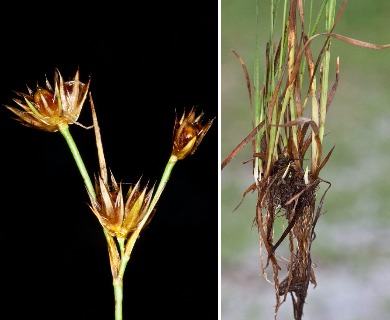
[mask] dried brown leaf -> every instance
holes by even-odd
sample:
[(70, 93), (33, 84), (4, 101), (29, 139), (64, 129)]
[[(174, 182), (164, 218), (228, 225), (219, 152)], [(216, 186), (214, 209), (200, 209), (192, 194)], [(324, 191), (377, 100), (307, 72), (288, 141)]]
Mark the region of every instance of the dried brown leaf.
[(245, 146), (256, 134), (262, 127), (264, 125), (264, 121), (262, 121), (259, 125), (254, 128), (249, 134), (249, 135), (242, 140), (237, 147), (235, 147), (231, 153), (224, 159), (221, 165), (221, 170), (225, 169), (224, 168)]

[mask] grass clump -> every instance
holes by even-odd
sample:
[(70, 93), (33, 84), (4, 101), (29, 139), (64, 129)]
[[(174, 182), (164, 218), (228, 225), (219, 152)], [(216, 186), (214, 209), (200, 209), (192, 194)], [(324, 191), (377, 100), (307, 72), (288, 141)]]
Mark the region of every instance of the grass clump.
[[(309, 285), (317, 286), (311, 254), (312, 244), (316, 237), (315, 228), (323, 212), (322, 207), (331, 183), (321, 178), (320, 173), (328, 162), (334, 149), (324, 150), (325, 128), (326, 118), (337, 90), (340, 71), (340, 58), (332, 59), (331, 46), (334, 39), (346, 42), (352, 45), (373, 49), (385, 49), (390, 45), (381, 46), (357, 40), (333, 32), (346, 6), (345, 0), (336, 12), (336, 0), (324, 0), (315, 12), (315, 2), (309, 1), (287, 0), (283, 2), (271, 1), (270, 28), (269, 38), (266, 43), (264, 74), (260, 74), (260, 30), (257, 31), (254, 71), (252, 81), (243, 58), (233, 49), (234, 54), (242, 66), (247, 85), (252, 119), (252, 130), (230, 154), (222, 161), (222, 170), (249, 142), (252, 148), (252, 156), (254, 183), (245, 190), (242, 201), (248, 193), (257, 192), (257, 198), (254, 222), (259, 233), (262, 274), (267, 277), (267, 269), (271, 269), (276, 298), (275, 319), (281, 305), (290, 294), (292, 300), (294, 319), (302, 319)], [(277, 22), (281, 16), (281, 27), (278, 37)], [(259, 3), (257, 2), (257, 21), (260, 19)], [(288, 258), (283, 257), (279, 252), (288, 252)]]

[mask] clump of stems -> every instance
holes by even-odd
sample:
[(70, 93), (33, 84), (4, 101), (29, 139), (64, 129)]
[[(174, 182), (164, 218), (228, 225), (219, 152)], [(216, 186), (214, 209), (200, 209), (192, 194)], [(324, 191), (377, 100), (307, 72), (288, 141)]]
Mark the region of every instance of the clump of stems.
[[(331, 184), (320, 177), (320, 173), (327, 163), (333, 151), (334, 146), (324, 156), (323, 147), (326, 117), (337, 89), (340, 66), (338, 57), (334, 67), (334, 83), (330, 84), (331, 56), (331, 43), (333, 38), (355, 45), (376, 49), (383, 49), (390, 45), (380, 46), (356, 40), (333, 33), (347, 2), (345, 0), (336, 14), (336, 0), (324, 0), (317, 14), (313, 13), (313, 1), (285, 0), (279, 9), (279, 1), (271, 1), (270, 35), (266, 44), (265, 61), (265, 74), (261, 78), (260, 71), (260, 31), (258, 27), (257, 33), (253, 83), (251, 83), (249, 73), (242, 58), (237, 52), (233, 51), (243, 67), (248, 89), (253, 129), (249, 134), (222, 162), (222, 170), (251, 140), (252, 144), (254, 183), (243, 193), (243, 199), (250, 192), (257, 191), (257, 201), (254, 221), (258, 229), (260, 244), (261, 268), (263, 275), (267, 277), (266, 269), (271, 266), (276, 299), (275, 314), (276, 320), (278, 310), (289, 294), (292, 298), (294, 319), (302, 319), (309, 283), (316, 285), (314, 266), (311, 257), (311, 245), (315, 238), (315, 228), (319, 218), (323, 213), (322, 208), (325, 196)], [(280, 9), (282, 14), (280, 38), (276, 39), (276, 19)], [(313, 39), (323, 39), (317, 55), (312, 45)], [(290, 252), (287, 260), (276, 253), (284, 246)], [(325, 25), (322, 34), (317, 31), (323, 19)], [(328, 187), (319, 196), (320, 187), (323, 183)], [(259, 21), (259, 6), (257, 2), (257, 21)]]

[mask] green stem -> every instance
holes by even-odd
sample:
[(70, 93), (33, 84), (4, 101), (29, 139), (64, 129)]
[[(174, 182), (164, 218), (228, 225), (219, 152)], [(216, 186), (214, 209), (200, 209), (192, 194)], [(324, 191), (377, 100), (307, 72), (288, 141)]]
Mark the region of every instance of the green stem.
[[(124, 249), (124, 243), (119, 243), (121, 252), (121, 257), (119, 271), (116, 277), (113, 277), (113, 282), (115, 302), (115, 320), (123, 320), (123, 276), (133, 248), (136, 240), (138, 239), (140, 233), (157, 203), (168, 181), (173, 168), (177, 161), (178, 160), (176, 156), (171, 155), (166, 166), (158, 187), (152, 199), (147, 212), (142, 220), (127, 242)], [(84, 181), (86, 187), (92, 198), (96, 200), (96, 194), (94, 190), (93, 185), (87, 171), (76, 144), (71, 135), (67, 124), (59, 125), (59, 130), (65, 139), (70, 149), (75, 161)]]
[(59, 126), (59, 130), (65, 139), (70, 149), (75, 161), (84, 181), (86, 187), (90, 195), (95, 199), (96, 199), (96, 195), (94, 190), (93, 185), (87, 171), (83, 161), (76, 145), (71, 135), (69, 130), (69, 126), (66, 124), (62, 124), (60, 125)]
[(128, 262), (135, 243), (139, 236), (139, 235), (147, 221), (148, 221), (149, 217), (157, 203), (170, 177), (173, 168), (178, 160), (176, 156), (171, 155), (166, 166), (159, 184), (157, 189), (150, 204), (147, 212), (142, 220), (138, 225), (136, 230), (132, 233), (131, 237), (127, 241), (124, 255), (121, 260), (121, 264), (119, 273), (119, 277), (123, 277), (123, 276), (127, 263)]
[[(122, 320), (123, 318), (123, 273), (121, 274), (118, 273), (117, 275), (113, 277), (114, 296), (115, 300), (115, 320)], [(129, 259), (126, 258), (124, 254), (124, 245), (125, 239), (121, 238), (117, 238), (118, 242), (121, 253), (121, 257), (120, 261), (121, 265), (119, 269), (125, 268)]]
[(115, 302), (115, 320), (122, 320), (123, 318), (122, 314), (123, 290), (123, 279), (122, 277), (118, 277), (113, 279), (114, 292)]
[(161, 179), (158, 187), (149, 206), (148, 210), (143, 219), (139, 224), (136, 229), (126, 243), (125, 249), (124, 246), (123, 239), (118, 239), (119, 245), (121, 252), (121, 257), (120, 262), (119, 271), (116, 277), (113, 277), (113, 281), (115, 301), (115, 320), (123, 320), (122, 312), (123, 304), (122, 306), (123, 298), (123, 279), (126, 267), (133, 249), (136, 241), (139, 237), (139, 235), (153, 210), (157, 203), (168, 181), (173, 168), (177, 161), (178, 160), (176, 156), (171, 155), (166, 166)]
[[(65, 139), (69, 147), (86, 186), (87, 190), (94, 200), (96, 200), (96, 194), (94, 188), (83, 161), (76, 144), (71, 135), (67, 124), (59, 125), (59, 130)], [(120, 270), (123, 270), (123, 272), (113, 277), (113, 282), (115, 302), (115, 320), (123, 320), (123, 273), (128, 262), (129, 258), (123, 254), (124, 248), (124, 243), (120, 241), (124, 239), (118, 239), (122, 256)], [(104, 228), (103, 228), (104, 234), (105, 232), (106, 240), (109, 236)], [(108, 244), (110, 242), (107, 240)]]

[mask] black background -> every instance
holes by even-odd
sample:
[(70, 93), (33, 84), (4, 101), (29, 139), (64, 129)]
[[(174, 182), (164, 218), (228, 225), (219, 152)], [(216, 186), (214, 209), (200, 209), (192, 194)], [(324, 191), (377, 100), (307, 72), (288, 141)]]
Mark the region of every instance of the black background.
[[(44, 87), (46, 75), (52, 84), (55, 68), (59, 69), (65, 80), (70, 80), (79, 67), (81, 80), (85, 82), (90, 75), (92, 93), (99, 122), (107, 164), (118, 181), (135, 182), (142, 176), (142, 183), (158, 181), (169, 157), (175, 112), (180, 115), (193, 106), (205, 113), (205, 120), (217, 117), (218, 91), (218, 5), (216, 1), (179, 2), (156, 2), (144, 1), (119, 4), (112, 2), (52, 2), (50, 6), (34, 2), (21, 4), (9, 3), (0, 10), (1, 69), (0, 104), (12, 104), (13, 90), (27, 92), (26, 85), (33, 89), (38, 83)], [(59, 133), (49, 133), (24, 127), (14, 120), (10, 111), (3, 106), (0, 110), (0, 138), (2, 169), (1, 213), (2, 273), (2, 312), (15, 318), (64, 319), (114, 319), (114, 303), (112, 281), (106, 245), (101, 226), (88, 207), (87, 195), (77, 168), (64, 139)], [(216, 120), (194, 155), (178, 163), (157, 206), (157, 211), (147, 230), (142, 233), (136, 244), (124, 276), (124, 319), (191, 319), (216, 317), (218, 305), (218, 210), (217, 206), (218, 146)], [(70, 129), (91, 176), (98, 171), (94, 132), (72, 124)], [(92, 125), (88, 101), (84, 106), (78, 121), (85, 125)]]

